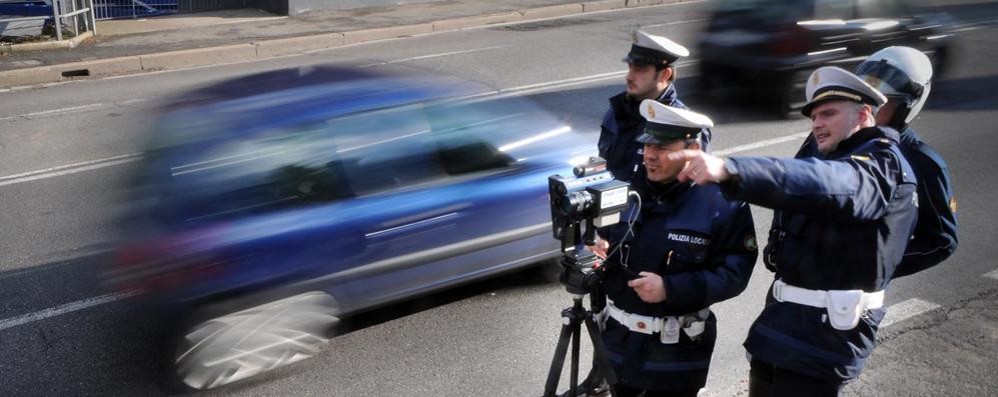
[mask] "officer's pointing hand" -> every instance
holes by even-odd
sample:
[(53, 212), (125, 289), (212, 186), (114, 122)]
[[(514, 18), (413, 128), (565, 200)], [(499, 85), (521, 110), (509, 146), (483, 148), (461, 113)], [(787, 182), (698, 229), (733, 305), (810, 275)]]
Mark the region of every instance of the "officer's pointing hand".
[(639, 297), (644, 301), (648, 303), (657, 303), (666, 300), (666, 290), (661, 276), (655, 273), (647, 272), (639, 272), (639, 278), (628, 281), (628, 286), (633, 288)]
[(725, 159), (711, 155), (698, 150), (681, 150), (667, 154), (670, 161), (676, 161), (685, 160), (687, 163), (677, 176), (679, 182), (693, 181), (697, 184), (716, 183), (722, 182), (728, 179), (729, 175), (725, 167)]

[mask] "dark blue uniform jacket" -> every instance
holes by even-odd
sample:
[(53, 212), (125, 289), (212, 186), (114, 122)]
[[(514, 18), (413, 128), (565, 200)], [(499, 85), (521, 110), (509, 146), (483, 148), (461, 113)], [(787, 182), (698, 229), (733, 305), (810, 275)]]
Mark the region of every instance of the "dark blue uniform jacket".
[[(798, 287), (821, 290), (861, 290), (874, 292), (886, 289), (902, 257), (917, 218), (915, 199), (916, 180), (913, 172), (898, 147), (899, 135), (895, 130), (883, 127), (864, 128), (839, 144), (836, 150), (823, 158), (803, 157), (792, 159), (752, 158), (731, 158), (739, 174), (739, 178), (721, 186), (728, 197), (775, 209), (769, 242), (765, 252), (776, 278)], [(884, 308), (867, 311), (855, 328), (846, 331), (834, 329), (824, 316), (826, 309), (785, 302), (778, 302), (769, 294), (763, 311), (750, 329), (745, 347), (753, 357), (785, 369), (830, 381), (846, 381), (857, 377), (874, 346), (876, 330), (885, 313)]]
[[(643, 144), (635, 140), (643, 133), (646, 121), (639, 111), (640, 101), (629, 99), (625, 92), (610, 98), (610, 108), (606, 113), (603, 120), (598, 145), (599, 156), (607, 161), (607, 167), (615, 179), (627, 182), (631, 181), (643, 161), (642, 152)], [(670, 84), (657, 101), (666, 105), (686, 109), (685, 105), (678, 99), (674, 84)], [(702, 129), (701, 134), (701, 139), (705, 152), (710, 139), (710, 129)]]
[(915, 171), (918, 183), (918, 194), (919, 200), (918, 219), (913, 238), (909, 242), (902, 262), (894, 274), (895, 278), (915, 273), (938, 264), (950, 256), (958, 246), (955, 200), (946, 163), (938, 153), (922, 141), (912, 129), (906, 128), (901, 134), (901, 151)]
[[(612, 244), (604, 285), (607, 296), (626, 312), (655, 317), (676, 316), (692, 313), (737, 295), (747, 286), (757, 255), (754, 227), (751, 212), (747, 204), (725, 200), (717, 185), (696, 186), (689, 183), (649, 184), (642, 169), (631, 186), (642, 195), (642, 205), (631, 235), (622, 243), (627, 229), (625, 219), (638, 208), (634, 203), (622, 217), (621, 223), (600, 231), (601, 235)], [(674, 391), (694, 391), (704, 386), (716, 337), (716, 320), (712, 313), (707, 320), (707, 330), (695, 341), (682, 332), (678, 344), (662, 344), (658, 333), (650, 335), (631, 331), (609, 318), (603, 336), (616, 372), (624, 384), (644, 389)], [(655, 272), (662, 276), (667, 295), (665, 301), (653, 304), (642, 301), (626, 283), (642, 271)], [(626, 261), (627, 269), (621, 267)]]
[[(912, 239), (908, 242), (902, 262), (893, 274), (894, 278), (913, 274), (939, 264), (950, 256), (956, 249), (958, 244), (957, 233), (957, 222), (955, 210), (955, 200), (946, 163), (938, 153), (922, 141), (912, 129), (906, 128), (900, 134), (900, 146), (901, 152), (914, 170), (918, 184), (918, 219)], [(813, 137), (809, 137), (798, 153), (799, 156), (818, 154), (814, 144)]]

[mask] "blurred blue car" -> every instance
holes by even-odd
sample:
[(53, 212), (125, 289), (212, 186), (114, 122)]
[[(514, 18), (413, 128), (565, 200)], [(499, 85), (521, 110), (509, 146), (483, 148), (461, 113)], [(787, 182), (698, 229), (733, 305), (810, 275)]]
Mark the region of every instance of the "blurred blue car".
[(537, 263), (560, 255), (558, 243), (552, 236), (546, 177), (553, 174), (570, 175), (572, 164), (595, 153), (595, 139), (577, 133), (531, 103), (520, 99), (474, 96), (475, 88), (453, 80), (375, 73), (327, 66), (275, 71), (233, 80), (194, 91), (164, 108), (135, 182), (134, 241), (121, 249), (106, 282), (118, 289), (141, 292), (148, 300), (174, 308), (184, 314), (169, 352), (173, 376), (185, 387), (204, 389), (221, 386), (316, 354), (328, 340), (328, 330), (339, 318), (370, 308)]

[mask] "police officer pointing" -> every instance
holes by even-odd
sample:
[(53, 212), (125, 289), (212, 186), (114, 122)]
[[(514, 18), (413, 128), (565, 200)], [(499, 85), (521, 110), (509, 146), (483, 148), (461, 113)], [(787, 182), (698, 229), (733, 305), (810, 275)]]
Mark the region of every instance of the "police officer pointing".
[(814, 155), (788, 159), (742, 157), (720, 158), (693, 151), (673, 153), (669, 157), (689, 162), (677, 178), (702, 183), (720, 183), (725, 196), (775, 209), (775, 214), (763, 260), (776, 275), (763, 310), (750, 329), (744, 344), (750, 356), (750, 396), (837, 396), (845, 383), (857, 377), (874, 347), (878, 325), (885, 314), (884, 293), (901, 259), (917, 218), (915, 177), (899, 147), (899, 133), (889, 127), (875, 127), (874, 108), (887, 102), (884, 95), (848, 71), (833, 67), (822, 67), (810, 76), (806, 91), (808, 102), (801, 111), (810, 118), (817, 150)]
[(667, 154), (681, 150), (700, 151), (700, 131), (713, 125), (708, 117), (686, 110), (667, 106), (653, 100), (641, 101), (640, 114), (648, 120), (638, 140), (643, 146), (644, 167), (639, 170), (630, 186), (642, 198), (627, 210), (621, 219), (636, 219), (630, 229), (625, 222), (600, 230), (601, 239), (593, 250), (607, 262), (604, 284), (607, 300), (602, 316), (605, 327), (602, 337), (609, 352), (609, 359), (619, 380), (613, 387), (617, 396), (686, 396), (695, 396), (705, 383), (717, 332), (716, 319), (708, 306), (738, 295), (747, 286), (757, 255), (753, 221), (748, 204), (725, 200), (717, 185), (701, 186), (675, 180), (685, 162), (668, 160)]
[[(918, 221), (913, 235), (906, 248), (904, 258), (893, 274), (894, 278), (912, 274), (941, 263), (956, 250), (958, 243), (957, 233), (956, 204), (947, 165), (941, 156), (920, 138), (909, 126), (923, 107), (931, 90), (932, 64), (925, 54), (913, 48), (894, 46), (876, 52), (857, 67), (855, 75), (886, 95), (888, 102), (878, 110), (875, 118), (878, 125), (890, 126), (900, 132), (900, 149), (914, 170), (918, 184)], [(800, 150), (802, 154), (816, 151), (813, 138), (809, 138)]]
[[(673, 107), (687, 108), (678, 98), (676, 90), (673, 84), (677, 75), (675, 64), (680, 58), (688, 56), (689, 52), (686, 48), (664, 37), (637, 31), (632, 34), (633, 42), (630, 51), (622, 61), (628, 63), (628, 72), (626, 78), (627, 87), (626, 91), (610, 98), (610, 108), (605, 114), (598, 143), (599, 156), (607, 160), (607, 167), (616, 179), (627, 182), (633, 179), (642, 161), (641, 144), (635, 140), (644, 130), (645, 119), (639, 114), (639, 104), (646, 99), (651, 99)], [(699, 134), (704, 150), (710, 139), (710, 130), (704, 127)]]

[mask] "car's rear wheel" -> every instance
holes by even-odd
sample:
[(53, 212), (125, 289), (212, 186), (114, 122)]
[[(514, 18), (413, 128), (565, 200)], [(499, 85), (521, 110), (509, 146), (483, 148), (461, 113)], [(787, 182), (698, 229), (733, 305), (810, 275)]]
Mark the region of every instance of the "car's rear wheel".
[(173, 388), (201, 390), (212, 389), (260, 375), (267, 372), (316, 355), (324, 349), (331, 337), (331, 331), (338, 321), (335, 302), (329, 295), (317, 292), (310, 292), (223, 315), (193, 315), (191, 321), (177, 333), (167, 345), (168, 371)]

